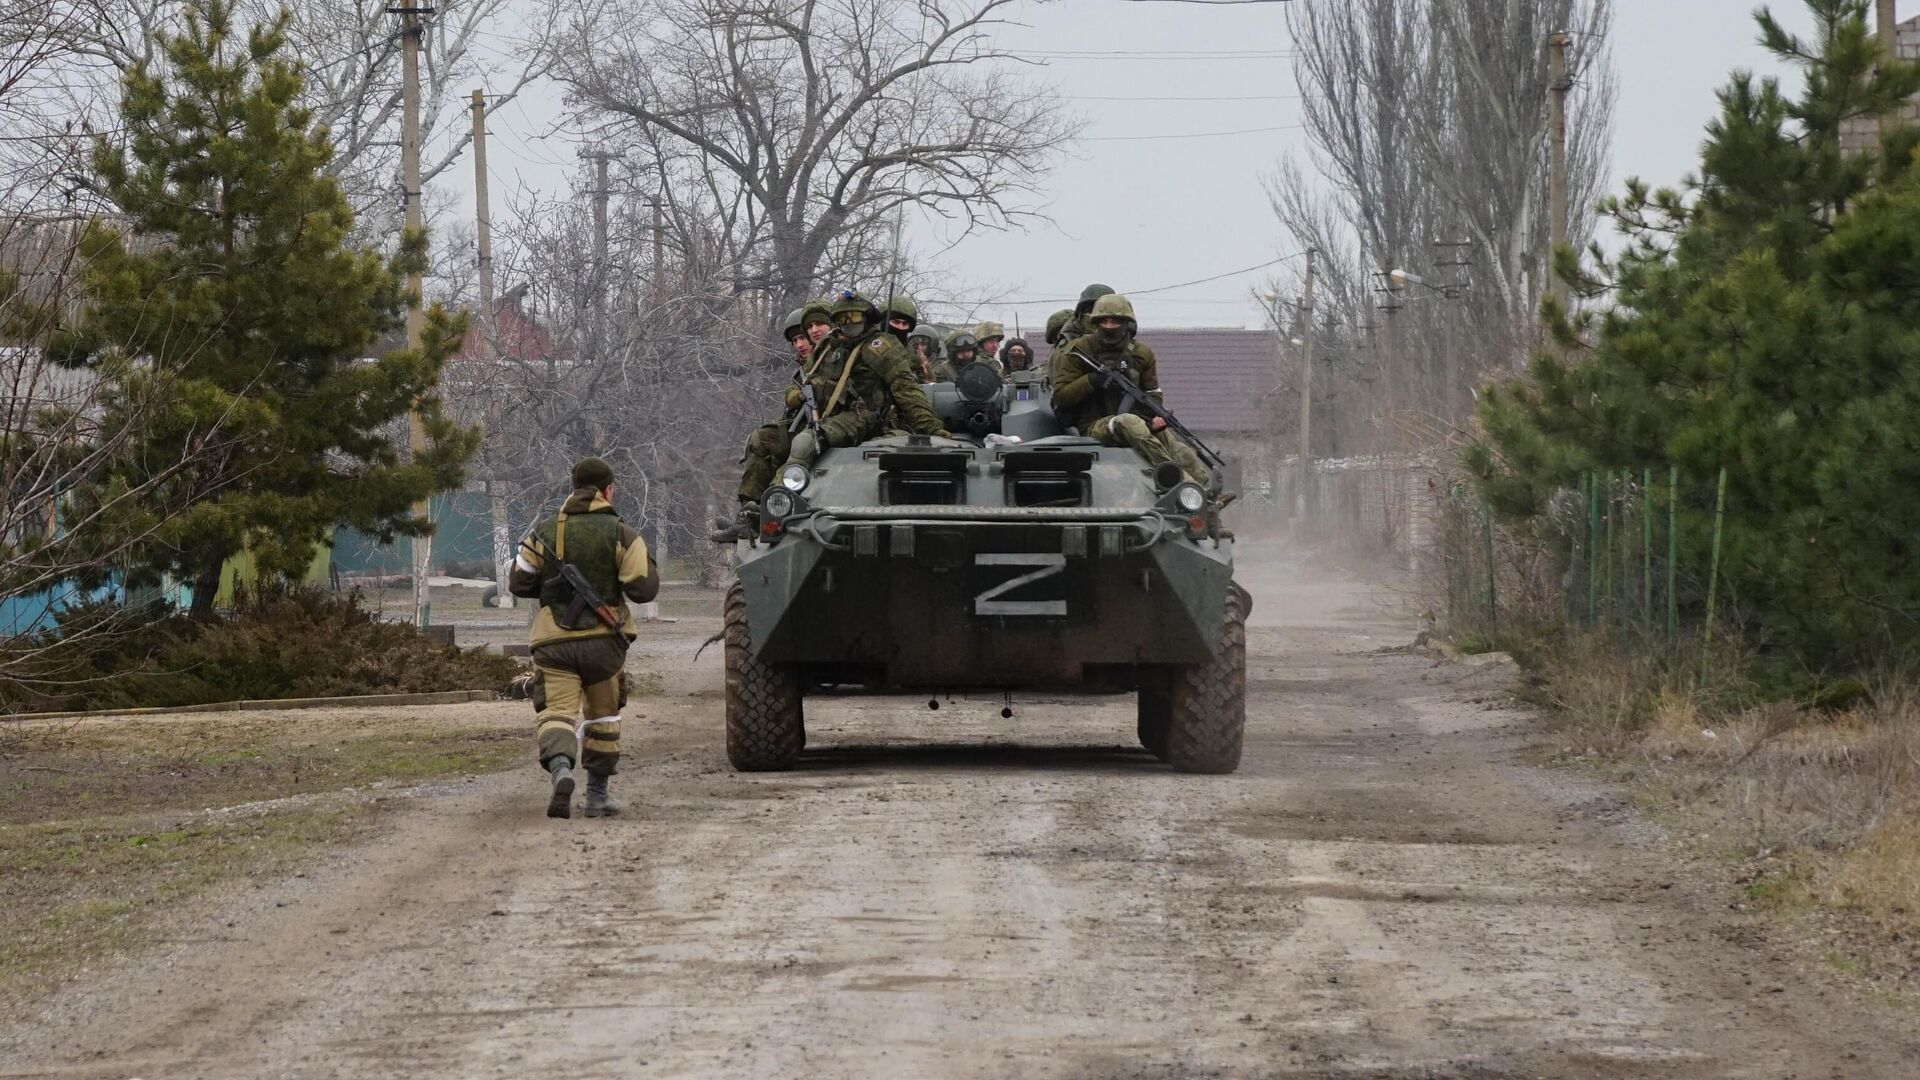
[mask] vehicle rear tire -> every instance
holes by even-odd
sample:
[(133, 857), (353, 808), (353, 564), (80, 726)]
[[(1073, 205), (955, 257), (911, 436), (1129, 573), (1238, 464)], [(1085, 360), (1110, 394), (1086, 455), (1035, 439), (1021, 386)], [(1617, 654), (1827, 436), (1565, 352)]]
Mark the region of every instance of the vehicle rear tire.
[(726, 745), (729, 761), (738, 771), (775, 771), (793, 768), (805, 741), (801, 683), (793, 671), (761, 661), (751, 650), (743, 585), (736, 581), (726, 593), (724, 618)]
[(1210, 658), (1206, 662), (1178, 669), (1171, 679), (1165, 760), (1178, 772), (1222, 774), (1236, 770), (1242, 755), (1245, 723), (1245, 620), (1250, 598), (1237, 584), (1229, 584), (1220, 629)]
[(1167, 740), (1171, 709), (1170, 695), (1166, 678), (1157, 672), (1142, 681), (1137, 693), (1137, 734), (1141, 746), (1163, 762), (1167, 757)]

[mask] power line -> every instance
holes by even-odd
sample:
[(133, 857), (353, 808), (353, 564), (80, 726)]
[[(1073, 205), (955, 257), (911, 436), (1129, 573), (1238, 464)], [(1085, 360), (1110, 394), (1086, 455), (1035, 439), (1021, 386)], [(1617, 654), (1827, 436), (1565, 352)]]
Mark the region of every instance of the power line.
[(1116, 136), (1081, 137), (1078, 141), (1132, 141), (1178, 139), (1232, 136), (1302, 129), (1305, 125), (1299, 124), (1276, 126), (1224, 131)]
[(1138, 102), (1212, 102), (1301, 100), (1304, 95), (1292, 94), (1286, 95), (1203, 96), (1068, 96), (1064, 100), (1077, 101)]
[(1116, 52), (1027, 52), (1010, 50), (1000, 54), (1015, 58), (1026, 58), (1047, 61), (1057, 60), (1152, 61), (1205, 61), (1280, 60), (1295, 59), (1298, 54), (1294, 52), (1266, 52), (1170, 54)]
[[(1250, 266), (1224, 272), (1193, 280), (1143, 289), (1124, 289), (1118, 291), (1129, 297), (1151, 295), (1211, 282), (1272, 267), (1299, 258), (1305, 254), (1304, 250)], [(977, 305), (1000, 305), (1005, 306), (1055, 304), (1076, 304), (1079, 300), (1078, 295), (1070, 297), (1003, 299), (990, 299), (971, 301)]]

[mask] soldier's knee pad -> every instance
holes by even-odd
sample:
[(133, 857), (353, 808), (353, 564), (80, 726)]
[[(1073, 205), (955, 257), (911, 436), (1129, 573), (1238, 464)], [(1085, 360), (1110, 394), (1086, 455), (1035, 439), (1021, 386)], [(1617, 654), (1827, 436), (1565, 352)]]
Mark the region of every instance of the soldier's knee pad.
[(787, 461), (810, 466), (817, 457), (820, 449), (816, 436), (810, 429), (795, 434), (792, 438)]

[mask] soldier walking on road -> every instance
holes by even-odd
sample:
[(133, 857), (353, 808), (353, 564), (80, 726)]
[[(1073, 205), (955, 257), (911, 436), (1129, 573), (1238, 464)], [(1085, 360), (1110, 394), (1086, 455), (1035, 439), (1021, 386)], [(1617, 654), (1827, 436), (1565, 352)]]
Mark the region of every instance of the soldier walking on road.
[(534, 698), (538, 719), (538, 760), (550, 777), (549, 818), (570, 818), (576, 763), (587, 772), (586, 817), (617, 815), (622, 807), (609, 796), (609, 781), (618, 764), (620, 714), (625, 702), (623, 673), (628, 645), (638, 635), (626, 601), (645, 603), (655, 599), (660, 585), (657, 568), (638, 532), (621, 520), (612, 506), (614, 475), (607, 461), (589, 456), (572, 467), (573, 490), (557, 514), (539, 524), (521, 543), (508, 583), (513, 596), (539, 600), (540, 605), (529, 631), (535, 669)]

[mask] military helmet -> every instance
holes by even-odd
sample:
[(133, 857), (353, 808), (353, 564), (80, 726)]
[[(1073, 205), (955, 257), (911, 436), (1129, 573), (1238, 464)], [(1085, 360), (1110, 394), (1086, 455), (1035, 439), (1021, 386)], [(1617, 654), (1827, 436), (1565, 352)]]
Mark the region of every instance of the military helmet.
[(917, 324), (918, 320), (917, 304), (911, 297), (905, 294), (896, 294), (889, 300), (886, 311), (890, 315), (900, 315)]
[(1136, 323), (1133, 305), (1125, 296), (1110, 292), (1097, 298), (1093, 304), (1089, 317), (1089, 322), (1103, 317), (1117, 316), (1130, 323)]
[(1072, 309), (1061, 309), (1048, 318), (1046, 325), (1044, 339), (1047, 344), (1052, 345), (1060, 343), (1063, 331), (1066, 325), (1073, 317), (1075, 313)]
[(852, 313), (858, 313), (865, 322), (876, 322), (880, 314), (873, 302), (856, 291), (849, 289), (841, 292), (829, 310), (835, 324), (841, 323), (841, 316)]
[(939, 335), (933, 327), (921, 323), (909, 332), (907, 336), (909, 342), (915, 339), (926, 339), (930, 345), (937, 348), (939, 341)]
[(1004, 327), (999, 323), (991, 321), (982, 321), (973, 329), (973, 335), (982, 342), (995, 337), (1004, 339), (1005, 335)]
[(1104, 284), (1094, 283), (1083, 288), (1074, 312), (1084, 314), (1101, 297), (1114, 294), (1116, 290)]
[(978, 349), (979, 343), (976, 337), (971, 333), (964, 331), (959, 331), (949, 337), (947, 343), (947, 352), (949, 357), (957, 357), (958, 352), (963, 349)]
[(807, 307), (793, 310), (783, 322), (782, 336), (783, 340), (789, 340), (796, 335), (804, 333), (806, 322)]

